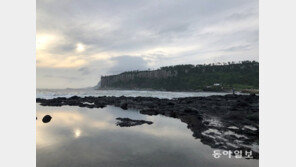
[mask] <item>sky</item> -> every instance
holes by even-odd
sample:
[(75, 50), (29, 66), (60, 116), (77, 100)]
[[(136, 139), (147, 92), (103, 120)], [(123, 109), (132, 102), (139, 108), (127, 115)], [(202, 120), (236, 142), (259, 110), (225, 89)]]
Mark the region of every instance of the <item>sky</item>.
[(61, 0), (37, 0), (36, 10), (37, 14), (36, 23), (37, 27), (36, 38), (36, 54), (37, 88), (78, 88), (94, 86), (99, 82), (101, 76), (107, 75), (118, 74), (125, 71), (136, 70), (156, 69), (163, 66), (182, 64), (199, 64), (249, 60), (259, 61), (259, 46), (258, 42), (259, 34), (258, 0)]

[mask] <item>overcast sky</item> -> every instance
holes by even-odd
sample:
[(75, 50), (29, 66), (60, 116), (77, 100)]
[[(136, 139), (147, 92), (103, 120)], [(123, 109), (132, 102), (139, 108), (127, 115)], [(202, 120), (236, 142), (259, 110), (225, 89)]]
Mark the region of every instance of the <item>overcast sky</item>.
[(37, 60), (37, 88), (75, 88), (93, 86), (98, 83), (101, 75), (117, 74), (127, 70), (155, 69), (163, 66), (181, 64), (197, 64), (249, 60), (258, 60), (258, 33), (259, 29), (258, 20), (258, 0), (37, 0), (37, 29), (36, 38)]

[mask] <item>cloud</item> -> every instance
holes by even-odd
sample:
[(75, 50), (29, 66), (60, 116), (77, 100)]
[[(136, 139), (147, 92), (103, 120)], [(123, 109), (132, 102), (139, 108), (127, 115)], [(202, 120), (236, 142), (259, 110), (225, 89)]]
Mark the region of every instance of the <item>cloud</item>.
[(83, 68), (79, 68), (78, 71), (82, 73), (83, 75), (87, 75), (91, 73), (90, 72), (89, 68), (85, 67), (81, 67)]
[[(62, 1), (52, 0), (37, 0), (37, 69), (47, 68), (56, 71), (62, 71), (64, 75), (79, 76), (84, 79), (75, 83), (70, 80), (64, 87), (79, 86), (87, 85), (85, 80), (89, 80), (89, 86), (95, 83), (89, 77), (96, 78), (97, 82), (100, 75), (114, 74), (129, 70), (156, 68), (166, 65), (206, 63), (216, 61), (223, 61), (258, 60), (258, 0), (218, 0), (187, 0), (181, 1), (161, 0), (131, 0), (127, 1), (107, 0), (66, 0)], [(58, 69), (69, 69), (70, 74)], [(38, 88), (46, 86), (37, 83)], [(41, 72), (36, 78), (46, 74)], [(78, 70), (84, 68), (88, 71)], [(50, 87), (50, 83), (45, 85)]]
[(107, 71), (111, 74), (118, 74), (125, 71), (142, 70), (146, 70), (148, 69), (148, 65), (147, 61), (146, 61), (141, 57), (123, 56), (118, 56), (120, 57), (115, 57), (110, 60), (113, 62), (113, 66)]

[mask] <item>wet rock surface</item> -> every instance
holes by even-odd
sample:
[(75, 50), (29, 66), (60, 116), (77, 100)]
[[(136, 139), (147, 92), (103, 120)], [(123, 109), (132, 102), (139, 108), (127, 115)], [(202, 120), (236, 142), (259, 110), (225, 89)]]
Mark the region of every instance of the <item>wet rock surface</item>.
[(193, 133), (193, 137), (200, 139), (202, 143), (206, 144), (216, 149), (231, 150), (252, 151), (253, 158), (258, 159), (259, 157), (259, 96), (253, 95), (227, 95), (223, 96), (193, 97), (170, 99), (163, 99), (148, 97), (127, 97), (123, 96), (119, 97), (81, 97), (75, 96), (68, 98), (61, 97), (53, 99), (43, 99), (37, 98), (36, 102), (43, 106), (61, 106), (66, 105), (93, 108), (102, 108), (108, 105), (113, 105), (125, 109), (136, 109), (140, 111), (140, 113), (147, 115), (158, 115), (158, 114), (178, 119), (187, 124), (187, 126)]
[(133, 120), (129, 118), (116, 118), (119, 122), (116, 123), (117, 126), (124, 127), (128, 127), (135, 126), (139, 125), (146, 124), (150, 125), (154, 123), (150, 121), (140, 120)]

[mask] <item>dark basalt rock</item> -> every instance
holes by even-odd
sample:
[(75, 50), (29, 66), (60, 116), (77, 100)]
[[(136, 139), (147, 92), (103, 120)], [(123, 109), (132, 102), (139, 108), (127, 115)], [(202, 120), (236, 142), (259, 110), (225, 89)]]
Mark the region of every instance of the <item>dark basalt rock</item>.
[(49, 115), (45, 115), (42, 120), (43, 123), (47, 123), (51, 121), (52, 117)]
[(94, 105), (99, 108), (103, 108), (107, 106), (106, 103), (98, 101), (96, 101), (95, 100)]
[(149, 115), (151, 116), (152, 115), (158, 115), (158, 111), (153, 109), (142, 109), (144, 110), (140, 110), (141, 115), (142, 114)]
[(120, 121), (116, 123), (117, 126), (124, 127), (136, 126), (139, 125), (146, 124), (150, 125), (154, 123), (150, 121), (140, 120), (133, 120), (129, 118), (115, 118)]
[[(37, 98), (35, 101), (44, 106), (59, 106), (66, 105), (93, 108), (102, 108), (108, 105), (113, 105), (121, 108), (125, 110), (130, 109), (134, 109), (139, 110), (141, 114), (150, 115), (157, 115), (159, 114), (178, 119), (187, 124), (187, 126), (193, 133), (193, 137), (200, 139), (202, 143), (206, 144), (214, 148), (229, 150), (241, 149), (249, 151), (250, 148), (245, 145), (259, 145), (259, 96), (255, 95), (236, 95), (230, 94), (223, 96), (195, 97), (191, 97), (171, 99), (162, 99), (150, 97), (127, 97), (123, 96), (119, 97), (82, 97), (74, 96), (70, 98), (43, 99)], [(136, 120), (126, 120), (122, 117), (117, 120), (123, 119), (123, 124), (119, 123), (118, 126), (133, 126), (143, 122)], [(258, 128), (254, 131), (242, 128), (247, 125)], [(215, 119), (219, 120), (219, 125), (216, 124), (208, 120)], [(259, 158), (259, 153), (254, 151), (253, 154), (254, 158)], [(228, 129), (228, 127), (235, 127), (238, 129)], [(210, 130), (216, 130), (216, 133), (208, 131)], [(237, 147), (233, 146), (237, 143)]]
[(128, 108), (128, 104), (124, 102), (125, 103), (120, 104), (120, 106), (123, 110), (127, 110)]

